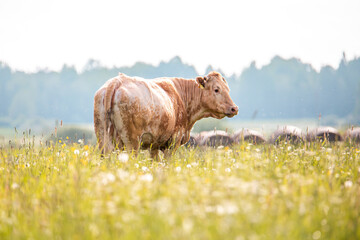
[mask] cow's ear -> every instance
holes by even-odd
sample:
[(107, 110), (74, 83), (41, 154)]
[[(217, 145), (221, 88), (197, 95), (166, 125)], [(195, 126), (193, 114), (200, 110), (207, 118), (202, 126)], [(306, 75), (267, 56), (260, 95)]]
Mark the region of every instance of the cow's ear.
[(197, 78), (196, 76), (196, 81), (199, 85), (200, 88), (204, 88), (205, 87), (205, 83), (207, 79), (206, 77), (202, 77), (198, 76)]

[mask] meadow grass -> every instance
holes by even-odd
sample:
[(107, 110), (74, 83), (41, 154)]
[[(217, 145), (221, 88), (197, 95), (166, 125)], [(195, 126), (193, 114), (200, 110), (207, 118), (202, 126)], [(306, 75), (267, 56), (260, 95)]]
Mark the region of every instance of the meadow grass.
[(0, 152), (0, 239), (240, 239), (360, 239), (360, 230), (358, 226), (360, 218), (360, 146), (346, 143), (330, 144), (326, 143), (304, 144), (294, 146), (284, 143), (277, 146), (269, 145), (253, 145), (246, 143), (220, 149), (200, 148), (192, 149), (180, 148), (170, 159), (157, 162), (151, 160), (147, 151), (137, 154), (116, 152), (103, 159), (95, 146), (76, 144), (67, 145), (61, 141), (51, 146), (33, 146), (30, 141), (20, 148), (3, 147)]

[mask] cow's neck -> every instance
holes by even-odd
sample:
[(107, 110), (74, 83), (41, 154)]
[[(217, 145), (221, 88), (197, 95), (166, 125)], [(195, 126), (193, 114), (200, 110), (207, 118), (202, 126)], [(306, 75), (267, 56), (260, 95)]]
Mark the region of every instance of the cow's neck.
[(191, 130), (195, 122), (205, 117), (209, 117), (210, 114), (205, 111), (201, 104), (201, 100), (203, 92), (199, 87), (195, 80), (191, 79), (183, 79), (175, 78), (174, 81), (178, 93), (179, 93), (184, 105), (187, 115), (187, 119), (186, 126), (187, 130)]

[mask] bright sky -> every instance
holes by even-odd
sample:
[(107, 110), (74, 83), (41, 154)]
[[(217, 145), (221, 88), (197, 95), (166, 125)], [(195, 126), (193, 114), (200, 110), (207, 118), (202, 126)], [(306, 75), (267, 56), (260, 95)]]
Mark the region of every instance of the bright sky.
[(253, 61), (259, 66), (266, 64), (277, 54), (285, 58), (296, 57), (307, 63), (311, 63), (317, 70), (324, 65), (338, 66), (344, 51), (348, 59), (360, 56), (360, 0), (250, 0), (242, 1), (178, 0), (174, 1), (166, 0), (103, 0), (99, 1), (87, 0), (0, 0), (0, 61), (4, 62), (16, 69), (30, 71), (47, 68), (54, 70), (60, 70), (64, 63), (75, 66), (81, 71), (89, 58), (99, 60), (104, 66), (130, 66), (139, 60), (156, 65), (163, 60), (167, 61), (176, 55), (180, 56), (184, 62), (194, 65), (200, 74), (204, 74), (206, 67), (210, 64), (228, 74), (239, 73)]

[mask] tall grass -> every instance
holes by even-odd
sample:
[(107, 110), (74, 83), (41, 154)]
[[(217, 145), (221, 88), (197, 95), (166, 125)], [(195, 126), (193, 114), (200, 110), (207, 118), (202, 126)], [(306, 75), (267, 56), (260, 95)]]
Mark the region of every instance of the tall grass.
[(292, 146), (284, 143), (277, 146), (269, 145), (256, 146), (245, 143), (228, 148), (214, 149), (192, 149), (180, 148), (170, 159), (159, 162), (153, 162), (146, 151), (135, 155), (131, 153), (114, 153), (102, 159), (98, 150), (93, 146), (58, 142), (52, 146), (33, 147), (30, 143), (20, 148), (7, 147), (0, 150), (0, 239), (360, 239), (359, 221), (360, 217), (360, 146), (343, 143), (330, 145), (326, 143), (306, 144)]

